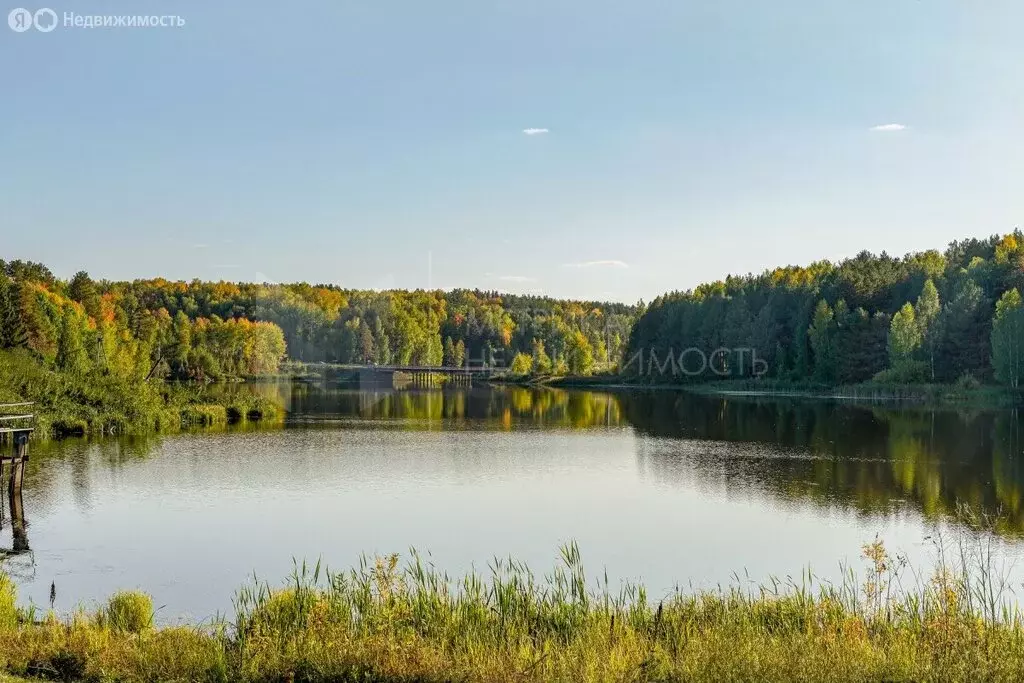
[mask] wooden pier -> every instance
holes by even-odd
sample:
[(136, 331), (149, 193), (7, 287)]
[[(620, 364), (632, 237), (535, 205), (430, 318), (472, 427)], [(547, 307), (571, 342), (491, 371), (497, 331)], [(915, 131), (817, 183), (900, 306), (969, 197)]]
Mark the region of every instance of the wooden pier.
[[(22, 489), (25, 465), (29, 459), (29, 440), (34, 430), (35, 417), (31, 410), (34, 403), (15, 403), (11, 404), (0, 404), (0, 471), (0, 487), (6, 478), (11, 517), (13, 542), (10, 554), (21, 554), (30, 551), (27, 535), (22, 498)], [(2, 509), (0, 506), (0, 526), (3, 522)], [(7, 442), (12, 447), (7, 451)]]

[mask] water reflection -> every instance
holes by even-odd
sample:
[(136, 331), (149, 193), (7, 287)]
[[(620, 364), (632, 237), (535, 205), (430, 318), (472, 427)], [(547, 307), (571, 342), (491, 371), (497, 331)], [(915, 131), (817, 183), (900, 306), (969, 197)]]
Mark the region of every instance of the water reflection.
[[(863, 406), (794, 399), (711, 397), (668, 391), (614, 393), (507, 387), (441, 390), (361, 391), (297, 384), (266, 384), (223, 386), (218, 391), (260, 393), (283, 403), (289, 414), (285, 429), (389, 429), (415, 431), (478, 430), (490, 431), (631, 428), (642, 438), (636, 441), (637, 466), (644, 475), (670, 485), (695, 478), (724, 485), (737, 493), (757, 489), (781, 500), (852, 509), (864, 514), (890, 514), (911, 508), (932, 519), (950, 514), (960, 502), (1001, 518), (1004, 533), (1024, 532), (1024, 468), (1022, 464), (1021, 417), (1018, 411), (961, 411)], [(73, 471), (72, 493), (80, 508), (88, 508), (95, 492), (89, 491), (88, 458), (75, 456), (83, 442), (43, 444), (40, 450), (51, 457), (67, 458)], [(114, 471), (133, 460), (144, 459), (159, 442), (159, 438), (103, 440), (91, 446), (99, 449), (104, 465)], [(38, 498), (47, 498), (47, 472), (28, 465), (26, 484)], [(230, 430), (277, 429), (250, 425)]]
[[(640, 434), (661, 440), (641, 440), (637, 450), (638, 465), (652, 476), (670, 483), (681, 475), (718, 478), (733, 488), (757, 487), (783, 499), (849, 507), (867, 514), (890, 514), (910, 504), (931, 519), (952, 513), (960, 503), (999, 518), (1004, 533), (1024, 532), (1024, 446), (1021, 441), (1021, 417), (1018, 411), (929, 410), (918, 408), (854, 405), (802, 399), (751, 397), (711, 397), (671, 391), (601, 392), (505, 387), (444, 391), (353, 391), (313, 385), (268, 384), (233, 387), (235, 391), (258, 391), (285, 404), (297, 423), (326, 426), (363, 420), (377, 428), (382, 420), (394, 421), (404, 429), (443, 430), (466, 424), (494, 430), (611, 427), (632, 426)], [(707, 442), (769, 446), (775, 448), (712, 448)], [(696, 447), (681, 442), (700, 441)]]
[(809, 401), (701, 397), (685, 393), (570, 391), (514, 387), (366, 392), (303, 385), (269, 384), (217, 387), (222, 392), (256, 391), (283, 403), (290, 413), (283, 425), (247, 424), (183, 435), (38, 443), (23, 473), (27, 523), (12, 526), (12, 550), (33, 547), (16, 559), (26, 563), (21, 584), (26, 598), (45, 605), (55, 581), (63, 610), (123, 588), (144, 587), (175, 617), (187, 613), (200, 619), (230, 607), (230, 594), (253, 573), (270, 578), (287, 575), (292, 558), (324, 558), (333, 567), (350, 567), (362, 552), (395, 552), (413, 546), (430, 551), (452, 574), (506, 552), (543, 568), (559, 544), (573, 538), (613, 576), (645, 580), (660, 592), (678, 581), (727, 582), (735, 571), (748, 569), (758, 578), (835, 565), (879, 533), (897, 549), (918, 550), (931, 524), (963, 501), (987, 512), (1004, 511), (1006, 534), (1023, 531), (1020, 419), (1018, 413), (888, 409)]
[(291, 425), (324, 423), (392, 420), (398, 422), (397, 426), (413, 429), (450, 429), (460, 425), (499, 430), (518, 428), (581, 428), (626, 426), (617, 397), (607, 393), (509, 387), (476, 387), (468, 389), (433, 390), (425, 389), (360, 391), (303, 384), (290, 385), (266, 384), (246, 386), (237, 385), (227, 391), (256, 391), (279, 402), (287, 408)]
[[(782, 498), (807, 500), (829, 506), (848, 506), (865, 513), (890, 513), (910, 503), (929, 519), (953, 513), (959, 503), (998, 517), (1005, 533), (1024, 531), (1022, 445), (1018, 410), (985, 412), (851, 406), (832, 402), (694, 397), (687, 395), (632, 394), (619, 397), (624, 416), (639, 432), (657, 439), (643, 442), (637, 457), (656, 476), (670, 480), (684, 459), (698, 475), (719, 477), (738, 486), (757, 486)], [(755, 444), (770, 448), (741, 450), (708, 448), (707, 443)], [(704, 446), (686, 447), (679, 445), (694, 441)]]

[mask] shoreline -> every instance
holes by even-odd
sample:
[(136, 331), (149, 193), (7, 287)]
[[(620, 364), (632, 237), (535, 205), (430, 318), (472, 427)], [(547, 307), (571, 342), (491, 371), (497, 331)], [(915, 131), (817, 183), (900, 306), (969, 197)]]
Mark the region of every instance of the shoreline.
[(857, 403), (940, 405), (946, 407), (960, 406), (979, 408), (1012, 408), (1024, 404), (1024, 398), (1020, 393), (1002, 387), (990, 386), (963, 389), (952, 385), (929, 384), (887, 385), (842, 385), (831, 387), (802, 387), (798, 385), (784, 385), (753, 389), (746, 380), (723, 380), (718, 382), (690, 383), (641, 384), (588, 377), (565, 376), (555, 378), (491, 380), (493, 384), (529, 387), (546, 387), (564, 389), (623, 391), (682, 391), (697, 395), (745, 398), (789, 398)]
[[(879, 540), (862, 547), (863, 571), (852, 568), (840, 584), (825, 583), (808, 572), (795, 580), (677, 591), (659, 600), (649, 598), (640, 584), (626, 584), (617, 591), (585, 574), (579, 549), (573, 542), (561, 548), (561, 560), (544, 579), (519, 562), (496, 560), (490, 571), (449, 578), (412, 551), (400, 565), (397, 554), (372, 559), (339, 575), (302, 563), (278, 588), (254, 579), (236, 592), (234, 613), (206, 623), (155, 626), (153, 598), (140, 591), (119, 591), (95, 609), (63, 617), (34, 606), (19, 607), (15, 583), (0, 572), (0, 675), (63, 680), (294, 681), (403, 681), (487, 683), (501, 680), (585, 682), (639, 681), (802, 680), (806, 682), (884, 680), (1019, 680), (1024, 668), (1024, 613), (1011, 602), (988, 603), (974, 598), (997, 586), (1000, 578), (943, 561), (906, 589), (900, 579), (905, 573)], [(975, 548), (961, 538), (959, 550)]]

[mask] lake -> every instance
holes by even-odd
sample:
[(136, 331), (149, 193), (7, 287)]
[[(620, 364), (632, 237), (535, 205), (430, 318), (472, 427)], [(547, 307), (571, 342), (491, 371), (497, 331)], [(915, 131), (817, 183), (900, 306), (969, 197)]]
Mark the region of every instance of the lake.
[[(434, 564), (456, 575), (473, 566), (483, 571), (496, 555), (526, 560), (538, 572), (549, 571), (567, 541), (577, 541), (590, 575), (644, 582), (655, 599), (678, 585), (704, 587), (811, 571), (826, 578), (839, 578), (842, 561), (861, 568), (860, 547), (877, 536), (924, 568), (931, 561), (936, 530), (952, 533), (946, 517), (960, 501), (989, 514), (1001, 511), (1006, 557), (1012, 561), (1024, 522), (1024, 478), (1020, 417), (1013, 411), (964, 412), (855, 406), (812, 400), (700, 396), (676, 391), (607, 392), (485, 387), (457, 390), (358, 391), (303, 384), (264, 384), (229, 387), (223, 391), (259, 391), (279, 397), (290, 411), (284, 427), (251, 427), (146, 438), (34, 443), (25, 478), (24, 504), (30, 553), (8, 558), (5, 567), (19, 582), (21, 601), (48, 606), (51, 581), (56, 585), (58, 611), (93, 606), (118, 588), (141, 588), (154, 595), (160, 621), (204, 620), (230, 610), (233, 592), (254, 575), (279, 584), (302, 559), (346, 570), (364, 554), (428, 552)], [(11, 546), (10, 514), (6, 510), (1, 543)]]

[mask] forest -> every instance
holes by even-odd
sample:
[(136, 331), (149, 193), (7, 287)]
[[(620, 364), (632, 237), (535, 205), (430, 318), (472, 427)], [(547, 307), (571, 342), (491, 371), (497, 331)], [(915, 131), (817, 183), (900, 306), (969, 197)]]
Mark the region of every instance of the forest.
[[(41, 400), (67, 432), (118, 429), (134, 424), (150, 430), (179, 422), (205, 400), (181, 388), (216, 381), (277, 375), (286, 359), (310, 363), (446, 366), (483, 365), (506, 367), (514, 376), (618, 374), (626, 381), (673, 383), (706, 379), (767, 377), (773, 380), (831, 386), (870, 382), (906, 385), (947, 383), (967, 387), (998, 383), (1017, 391), (1024, 374), (1024, 232), (955, 241), (945, 251), (929, 250), (899, 257), (865, 252), (836, 264), (825, 261), (739, 276), (658, 297), (650, 305), (573, 301), (472, 290), (436, 291), (365, 291), (328, 285), (149, 280), (122, 282), (95, 280), (83, 271), (63, 281), (42, 264), (17, 260), (0, 263), (0, 400)], [(238, 405), (228, 412), (260, 414), (264, 409)], [(200, 409), (202, 420), (216, 419), (224, 410)]]
[(931, 250), (896, 257), (865, 252), (836, 264), (821, 260), (804, 267), (779, 267), (757, 275), (733, 276), (686, 291), (669, 293), (654, 300), (638, 318), (632, 332), (622, 367), (627, 374), (655, 383), (760, 376), (785, 381), (840, 385), (872, 381), (886, 384), (955, 383), (966, 387), (995, 381), (1016, 390), (1024, 374), (1024, 308), (1020, 297), (1024, 284), (1024, 235), (1019, 229), (1008, 235), (955, 241), (943, 252)]
[(306, 362), (404, 364), (431, 366), (476, 364), (513, 365), (527, 371), (585, 374), (618, 360), (636, 309), (627, 305), (569, 301), (474, 291), (356, 291), (331, 286), (248, 284), (221, 282), (173, 282), (161, 279), (120, 282), (94, 281), (83, 270), (67, 282), (59, 280), (42, 264), (0, 260), (0, 349), (26, 348), (43, 362), (70, 373), (93, 368), (143, 377), (207, 380), (273, 375), (284, 358)]
[[(614, 367), (630, 331), (637, 308), (621, 304), (569, 301), (477, 291), (362, 291), (304, 284), (240, 284), (225, 282), (174, 282), (162, 279), (115, 282), (93, 279), (83, 270), (67, 281), (59, 279), (43, 264), (17, 260), (0, 263), (0, 400), (37, 400), (63, 432), (135, 428), (159, 430), (196, 411), (180, 404), (202, 404), (203, 399), (182, 389), (210, 382), (277, 375), (284, 360), (349, 364), (482, 365), (505, 367), (518, 374), (589, 374)], [(201, 408), (202, 420), (216, 419), (217, 409)], [(254, 412), (244, 405), (234, 412)]]

